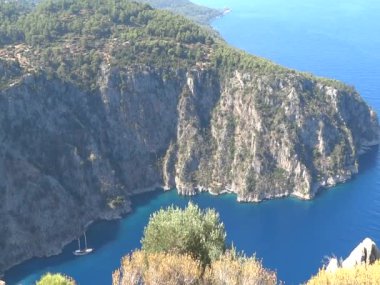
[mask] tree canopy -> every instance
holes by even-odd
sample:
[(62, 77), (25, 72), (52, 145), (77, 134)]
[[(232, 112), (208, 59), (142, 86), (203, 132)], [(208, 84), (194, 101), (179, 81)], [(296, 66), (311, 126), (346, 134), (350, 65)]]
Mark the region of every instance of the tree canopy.
[(96, 88), (96, 79), (101, 69), (101, 64), (123, 67), (137, 65), (143, 65), (165, 70), (195, 66), (199, 62), (208, 62), (216, 38), (210, 31), (183, 17), (161, 10), (155, 10), (151, 6), (127, 0), (99, 1), (84, 0), (44, 0), (34, 6), (17, 2), (0, 3), (0, 54), (2, 49), (8, 53), (15, 48), (14, 59), (23, 58), (25, 64), (31, 67), (28, 71), (39, 69), (51, 77), (58, 77), (66, 81), (81, 85), (82, 88), (92, 90)]
[(166, 209), (162, 209), (151, 216), (149, 222), (144, 231), (144, 235), (142, 241), (142, 249), (148, 252), (159, 252), (189, 254), (204, 265), (210, 264), (211, 261), (215, 260), (221, 256), (225, 250), (225, 241), (226, 235), (223, 223), (220, 221), (218, 213), (210, 209), (206, 210), (202, 210), (196, 205), (189, 203), (187, 208), (183, 209), (172, 206)]
[(36, 285), (74, 285), (76, 284), (74, 280), (72, 278), (65, 276), (61, 274), (53, 274), (49, 273), (45, 275), (38, 281), (37, 281)]

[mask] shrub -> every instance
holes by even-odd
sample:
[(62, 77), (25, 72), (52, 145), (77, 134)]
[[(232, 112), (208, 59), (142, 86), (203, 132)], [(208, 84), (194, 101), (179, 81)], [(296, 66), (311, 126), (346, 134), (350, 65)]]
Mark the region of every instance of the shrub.
[(123, 258), (121, 268), (113, 273), (113, 285), (125, 285), (142, 284), (151, 285), (155, 284), (159, 285), (164, 284), (170, 285), (181, 284), (199, 284), (202, 271), (202, 267), (199, 261), (194, 260), (190, 255), (185, 255), (166, 253), (146, 253), (142, 251), (136, 251), (131, 255)]
[(230, 285), (266, 285), (277, 284), (277, 280), (276, 273), (265, 269), (262, 265), (262, 263), (254, 257), (247, 257), (237, 253), (233, 250), (223, 255), (220, 259), (212, 263), (206, 270), (204, 276), (204, 284), (221, 285), (229, 284)]
[(74, 280), (72, 278), (59, 274), (54, 274), (48, 273), (42, 277), (39, 281), (37, 281), (36, 285), (74, 285), (76, 284)]
[(151, 216), (149, 222), (144, 231), (144, 236), (142, 240), (142, 249), (148, 252), (167, 252), (191, 255), (194, 259), (199, 260), (204, 266), (217, 259), (225, 250), (225, 239), (226, 235), (223, 223), (220, 222), (218, 214), (213, 210), (209, 209), (205, 211), (201, 210), (196, 205), (189, 203), (188, 207), (184, 210), (172, 206), (164, 210), (160, 210)]
[(276, 274), (263, 268), (261, 262), (252, 257), (248, 258), (242, 255), (238, 255), (234, 252), (228, 252), (212, 263), (203, 270), (201, 263), (187, 254), (167, 253), (147, 253), (143, 251), (137, 251), (123, 258), (121, 268), (117, 270), (113, 273), (113, 285), (171, 285), (184, 284), (211, 285), (271, 285), (277, 284)]

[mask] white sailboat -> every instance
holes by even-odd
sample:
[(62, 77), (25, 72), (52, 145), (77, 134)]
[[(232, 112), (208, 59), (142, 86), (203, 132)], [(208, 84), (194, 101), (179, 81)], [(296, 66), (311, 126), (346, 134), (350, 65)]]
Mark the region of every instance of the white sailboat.
[(82, 249), (81, 250), (80, 237), (78, 239), (78, 249), (73, 252), (74, 255), (79, 256), (86, 255), (92, 252), (93, 250), (93, 248), (88, 248), (87, 245), (87, 241), (86, 234), (84, 231), (84, 235), (85, 247)]

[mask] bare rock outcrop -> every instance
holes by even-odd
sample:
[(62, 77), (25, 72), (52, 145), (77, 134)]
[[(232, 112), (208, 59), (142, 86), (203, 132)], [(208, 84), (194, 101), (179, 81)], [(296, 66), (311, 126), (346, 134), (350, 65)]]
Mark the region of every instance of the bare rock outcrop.
[(339, 260), (335, 257), (334, 257), (330, 259), (329, 262), (326, 267), (326, 272), (335, 272), (339, 267), (340, 269), (341, 264)]
[(373, 242), (370, 238), (366, 238), (354, 249), (346, 259), (342, 262), (341, 267), (346, 268), (351, 268), (357, 265), (361, 265), (364, 264), (368, 265), (373, 264), (376, 260), (380, 259), (380, 251), (377, 247), (374, 241)]
[(350, 254), (347, 258), (340, 262), (337, 258), (331, 258), (326, 268), (326, 272), (335, 272), (339, 268), (352, 268), (358, 265), (371, 265), (376, 261), (380, 259), (380, 250), (376, 245), (374, 241), (369, 238), (365, 238)]
[(177, 188), (181, 194), (190, 194), (206, 190), (214, 193), (235, 192), (239, 201), (257, 201), (291, 195), (304, 199), (310, 199), (315, 195), (319, 188), (333, 186), (349, 179), (358, 172), (358, 155), (365, 147), (379, 143), (379, 128), (376, 115), (362, 100), (354, 90), (340, 87), (330, 82), (326, 82), (304, 77), (298, 74), (276, 74), (265, 76), (247, 71), (236, 71), (229, 77), (220, 77), (218, 82), (210, 81), (210, 75), (206, 76), (204, 71), (194, 71), (187, 74), (187, 83), (179, 100), (177, 134), (163, 160), (165, 183), (166, 188)]

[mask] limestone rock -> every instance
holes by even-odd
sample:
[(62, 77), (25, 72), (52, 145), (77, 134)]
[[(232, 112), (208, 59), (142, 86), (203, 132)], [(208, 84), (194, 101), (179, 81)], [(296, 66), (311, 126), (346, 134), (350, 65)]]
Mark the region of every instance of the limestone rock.
[(365, 264), (370, 265), (368, 264), (373, 264), (376, 260), (380, 259), (380, 251), (377, 247), (375, 243), (369, 238), (366, 238), (358, 245), (342, 263), (342, 267), (345, 268), (351, 268), (357, 265)]
[(346, 259), (341, 262), (335, 257), (330, 259), (325, 269), (328, 272), (335, 272), (339, 268), (348, 268), (346, 269), (352, 268), (358, 265), (364, 265), (362, 264), (370, 265), (374, 263), (375, 261), (380, 259), (380, 251), (376, 245), (374, 241), (369, 238), (365, 238), (350, 254)]
[(326, 267), (326, 271), (329, 272), (335, 272), (340, 266), (340, 264), (337, 258), (331, 258), (329, 261), (328, 265)]

